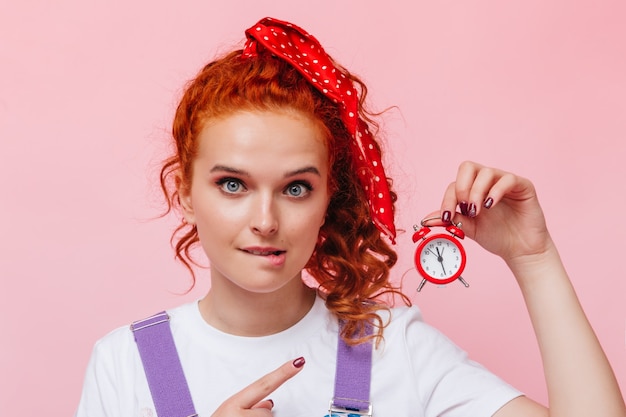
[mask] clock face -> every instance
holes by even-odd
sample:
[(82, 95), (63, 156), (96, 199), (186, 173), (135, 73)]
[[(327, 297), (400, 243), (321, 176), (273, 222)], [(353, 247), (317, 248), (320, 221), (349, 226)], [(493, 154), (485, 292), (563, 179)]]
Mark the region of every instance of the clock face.
[(466, 260), (465, 252), (462, 246), (456, 239), (448, 235), (438, 234), (429, 237), (421, 242), (415, 253), (415, 263), (418, 270), (425, 279), (431, 282), (439, 284), (447, 284), (459, 278), (464, 269)]

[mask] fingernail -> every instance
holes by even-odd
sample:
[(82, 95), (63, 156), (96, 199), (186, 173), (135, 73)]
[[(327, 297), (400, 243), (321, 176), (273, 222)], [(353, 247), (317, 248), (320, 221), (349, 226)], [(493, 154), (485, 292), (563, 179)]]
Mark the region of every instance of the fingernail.
[(297, 368), (301, 368), (305, 363), (305, 359), (303, 357), (299, 357), (293, 361), (293, 366)]
[(460, 207), (461, 214), (466, 215), (468, 214), (468, 203), (464, 201), (461, 201), (459, 204), (459, 209)]
[(268, 402), (270, 402), (272, 408), (274, 407), (274, 403), (272, 399), (267, 399)]
[(446, 210), (445, 212), (444, 210), (441, 220), (445, 223), (449, 223), (451, 219), (451, 212)]
[(487, 209), (491, 208), (491, 205), (492, 207), (494, 201), (493, 198), (489, 197), (485, 200), (484, 205), (484, 207)]
[(470, 203), (469, 208), (467, 215), (470, 217), (476, 217), (477, 213), (476, 209), (476, 205), (474, 203)]

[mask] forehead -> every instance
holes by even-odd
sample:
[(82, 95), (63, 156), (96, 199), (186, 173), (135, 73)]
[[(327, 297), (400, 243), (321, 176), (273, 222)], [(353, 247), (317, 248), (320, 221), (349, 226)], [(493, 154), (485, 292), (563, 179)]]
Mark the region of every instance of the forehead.
[(328, 160), (328, 152), (323, 129), (318, 122), (304, 114), (291, 109), (282, 111), (241, 111), (207, 121), (203, 127), (198, 137), (198, 159), (225, 159), (233, 163), (240, 161), (244, 163), (270, 161), (282, 160), (284, 164), (296, 163), (300, 160), (314, 160), (318, 163)]

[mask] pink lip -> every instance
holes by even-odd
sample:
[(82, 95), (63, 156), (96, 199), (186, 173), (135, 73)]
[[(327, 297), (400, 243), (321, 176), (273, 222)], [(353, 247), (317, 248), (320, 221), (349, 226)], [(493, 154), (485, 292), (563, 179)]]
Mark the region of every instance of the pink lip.
[(246, 247), (242, 248), (243, 251), (258, 254), (267, 254), (275, 252), (285, 252), (284, 250), (274, 247), (266, 247), (254, 246), (252, 247)]
[(261, 257), (267, 259), (272, 265), (276, 266), (280, 266), (284, 264), (286, 256), (286, 251), (273, 247), (246, 247), (241, 249), (242, 251), (251, 255)]

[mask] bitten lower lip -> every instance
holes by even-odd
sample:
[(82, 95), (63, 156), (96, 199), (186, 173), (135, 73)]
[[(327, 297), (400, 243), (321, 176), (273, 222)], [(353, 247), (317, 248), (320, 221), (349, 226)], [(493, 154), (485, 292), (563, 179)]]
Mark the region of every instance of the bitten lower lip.
[(242, 251), (249, 253), (253, 255), (262, 256), (277, 255), (284, 254), (286, 251), (277, 248), (271, 247), (248, 247), (246, 248), (242, 248)]
[(286, 251), (275, 248), (269, 248), (251, 247), (249, 248), (242, 248), (241, 250), (246, 253), (260, 258), (265, 259), (274, 266), (280, 266), (285, 263), (286, 255)]

